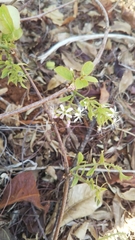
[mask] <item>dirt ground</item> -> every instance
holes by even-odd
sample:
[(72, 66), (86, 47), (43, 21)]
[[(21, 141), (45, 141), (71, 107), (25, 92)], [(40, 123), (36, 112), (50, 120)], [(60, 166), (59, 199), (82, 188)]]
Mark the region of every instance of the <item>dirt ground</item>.
[[(135, 74), (135, 2), (131, 0), (102, 0), (98, 1), (86, 0), (71, 1), (67, 0), (24, 0), (14, 2), (13, 5), (20, 11), (21, 25), (23, 32), (21, 39), (16, 42), (16, 55), (19, 60), (27, 65), (29, 77), (26, 82), (26, 89), (12, 83), (8, 84), (8, 78), (0, 79), (0, 198), (0, 240), (58, 240), (68, 240), (135, 239), (135, 149)], [(100, 128), (95, 119), (90, 120), (87, 111), (84, 111), (81, 117), (70, 117), (70, 121), (66, 117), (70, 115), (71, 106), (70, 101), (64, 102), (62, 106), (59, 97), (69, 96), (69, 89), (69, 84), (55, 73), (54, 68), (58, 66), (63, 66), (73, 70), (78, 77), (82, 67), (87, 60), (96, 63), (92, 76), (97, 78), (98, 82), (78, 91), (73, 103), (79, 107), (80, 96), (93, 98), (110, 109), (114, 112), (113, 122), (109, 121)], [(20, 111), (7, 117), (1, 117), (5, 113), (23, 108), (27, 107), (26, 111)], [(77, 158), (79, 151), (81, 164), (76, 173), (72, 170), (78, 165)], [(32, 105), (44, 99), (51, 99), (36, 105)], [(72, 187), (73, 176), (77, 184)], [(67, 112), (59, 114), (63, 107)], [(80, 37), (87, 35), (87, 40)], [(102, 42), (107, 39), (105, 46)], [(101, 162), (104, 158), (105, 164)], [(71, 89), (70, 94), (74, 94)]]

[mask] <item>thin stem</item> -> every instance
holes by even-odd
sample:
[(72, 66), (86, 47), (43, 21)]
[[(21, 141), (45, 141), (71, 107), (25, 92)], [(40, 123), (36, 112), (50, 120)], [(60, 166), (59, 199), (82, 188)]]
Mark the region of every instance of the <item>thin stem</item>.
[(94, 117), (93, 119), (90, 123), (88, 131), (85, 137), (78, 150), (78, 152), (82, 152), (83, 154), (83, 152), (85, 148), (85, 147), (89, 141), (90, 139), (90, 137), (94, 128), (96, 123), (96, 119)]
[(106, 30), (104, 34), (104, 39), (103, 37), (102, 45), (93, 63), (94, 63), (95, 66), (99, 63), (102, 55), (104, 51), (106, 43), (108, 38), (109, 28), (109, 19), (106, 11), (104, 7), (99, 0), (96, 0), (94, 1), (98, 4), (102, 11), (104, 15), (106, 24)]
[[(36, 92), (37, 96), (38, 94), (39, 99), (42, 99), (42, 97), (40, 93), (33, 80), (30, 76), (29, 74), (23, 65), (20, 65), (23, 71), (26, 75), (30, 82)], [(17, 56), (15, 54), (15, 58), (18, 63), (22, 63), (21, 62)]]

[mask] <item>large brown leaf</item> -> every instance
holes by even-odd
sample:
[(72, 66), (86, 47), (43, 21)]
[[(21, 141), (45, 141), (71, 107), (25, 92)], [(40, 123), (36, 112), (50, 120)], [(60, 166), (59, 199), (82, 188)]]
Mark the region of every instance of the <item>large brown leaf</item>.
[(36, 186), (36, 183), (34, 175), (31, 171), (27, 172), (24, 172), (19, 174), (13, 178), (7, 186), (5, 190), (1, 201), (0, 202), (0, 210), (8, 205), (13, 204), (17, 202), (23, 201), (27, 201), (33, 203), (36, 207), (40, 209), (44, 209), (44, 208), (40, 203), (40, 197), (39, 192)]

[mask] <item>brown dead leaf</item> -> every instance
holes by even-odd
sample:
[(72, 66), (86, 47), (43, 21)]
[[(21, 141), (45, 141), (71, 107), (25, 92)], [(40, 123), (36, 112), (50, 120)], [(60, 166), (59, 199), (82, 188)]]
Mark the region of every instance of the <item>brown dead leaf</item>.
[(5, 148), (4, 143), (4, 141), (1, 137), (0, 140), (0, 155), (4, 152)]
[(77, 58), (72, 54), (71, 53), (63, 52), (62, 55), (62, 59), (64, 63), (67, 68), (75, 70), (80, 71), (82, 67), (82, 64), (79, 63)]
[(135, 187), (135, 174), (129, 173), (125, 173), (125, 175), (130, 177), (131, 175), (131, 179), (127, 180), (125, 180), (121, 181), (119, 177), (119, 174), (109, 173), (109, 176), (107, 173), (106, 176), (107, 180), (110, 185), (115, 185), (113, 184), (118, 183), (125, 188), (126, 187)]
[[(108, 14), (109, 18), (112, 16), (112, 12), (111, 11), (109, 13), (109, 10), (111, 10), (112, 6), (112, 4), (111, 0), (100, 0), (101, 3), (104, 7)], [(102, 14), (101, 8), (100, 8), (99, 4), (98, 4), (93, 0), (92, 1), (93, 5), (97, 8), (98, 12)]]
[(35, 141), (37, 137), (36, 135), (36, 131), (33, 131), (32, 137), (30, 143), (30, 148), (31, 152), (34, 152), (33, 147)]
[[(19, 114), (16, 114), (12, 116), (7, 118), (4, 118), (0, 121), (6, 125), (12, 125), (15, 126), (13, 125), (18, 126), (20, 125), (19, 117)], [(14, 104), (9, 104), (6, 109), (5, 113), (10, 112), (11, 112), (18, 109), (22, 107), (23, 106), (19, 105), (18, 106)]]
[(107, 50), (111, 50), (112, 48), (112, 43), (111, 39), (108, 39), (106, 43), (105, 49)]
[(113, 215), (112, 211), (109, 211), (103, 208), (101, 209), (96, 211), (90, 216), (93, 220), (94, 219), (98, 221), (105, 220), (112, 220), (113, 219)]
[(54, 11), (51, 10), (58, 8), (57, 7), (56, 5), (53, 5), (49, 6), (50, 7), (44, 9), (45, 12), (52, 11), (47, 14), (46, 13), (46, 17), (50, 18), (53, 22), (55, 24), (59, 26), (61, 26), (63, 23), (63, 15), (58, 9)]
[(22, 201), (26, 201), (30, 202), (40, 209), (44, 209), (40, 202), (40, 197), (39, 192), (36, 186), (36, 183), (34, 175), (31, 171), (27, 172), (23, 172), (14, 177), (7, 186), (5, 190), (2, 198), (0, 202), (0, 210), (8, 205), (14, 204), (14, 203)]
[(48, 166), (46, 170), (44, 171), (49, 175), (55, 180), (57, 180), (57, 177), (55, 169), (51, 166)]
[(96, 227), (97, 226), (92, 226), (92, 224), (90, 224), (88, 229), (91, 234), (91, 235), (93, 238), (93, 239), (97, 240), (99, 238), (98, 233)]
[(125, 92), (128, 87), (133, 83), (133, 75), (131, 71), (132, 70), (126, 69), (123, 75), (119, 84), (119, 93), (121, 93)]
[[(70, 37), (70, 34), (66, 32), (59, 32), (61, 33), (54, 34), (53, 37), (53, 41), (55, 42), (59, 42), (64, 40), (65, 39)], [(54, 30), (55, 30), (55, 29), (54, 28)]]
[[(119, 58), (119, 61), (123, 64), (131, 67), (134, 68), (134, 66), (135, 62), (133, 58), (134, 58), (133, 55), (125, 45), (121, 44), (119, 46), (120, 51), (121, 51), (118, 58)], [(123, 66), (118, 63), (119, 67), (121, 67)]]
[(118, 157), (117, 154), (115, 154), (109, 158), (105, 158), (105, 161), (108, 163), (115, 163), (116, 162)]
[(62, 26), (68, 24), (74, 20), (77, 16), (78, 10), (78, 1), (75, 1), (74, 4), (74, 12), (73, 16), (70, 16), (65, 19), (62, 25)]
[(128, 201), (135, 201), (135, 188), (131, 188), (131, 189), (125, 192), (121, 192), (119, 188), (115, 188), (116, 192), (120, 198), (121, 198)]
[(112, 205), (113, 209), (113, 213), (115, 222), (115, 226), (117, 227), (120, 226), (121, 220), (122, 215), (124, 210), (122, 207), (121, 200), (120, 198), (116, 193), (115, 196), (113, 199), (113, 207)]
[(92, 44), (85, 42), (77, 42), (77, 45), (82, 51), (84, 53), (88, 56), (92, 56), (91, 55), (95, 57), (97, 55), (97, 51), (96, 47)]
[(129, 23), (132, 28), (135, 29), (135, 12), (134, 11), (130, 11), (132, 10), (123, 6), (122, 11), (122, 17), (125, 21)]
[(73, 235), (74, 230), (81, 224), (75, 223), (74, 223), (70, 229), (70, 230), (66, 239), (69, 240), (74, 240)]
[(78, 1), (75, 1), (74, 4), (74, 16), (76, 19), (78, 12)]
[(109, 93), (106, 89), (106, 85), (104, 81), (103, 83), (103, 87), (101, 87), (100, 92), (100, 97), (99, 102), (102, 104), (104, 104), (108, 102), (109, 97)]
[(63, 226), (69, 222), (75, 219), (76, 219), (90, 215), (92, 215), (95, 211), (97, 209), (102, 205), (102, 199), (103, 191), (98, 193), (101, 195), (100, 196), (100, 201), (99, 205), (95, 199), (96, 195), (96, 190), (92, 190), (88, 184), (84, 183), (80, 184), (78, 184), (70, 189), (69, 194), (68, 201), (63, 218), (62, 223), (61, 221), (61, 226)]
[(85, 239), (85, 237), (89, 224), (90, 223), (86, 221), (84, 222), (74, 231), (73, 235), (80, 239)]
[(111, 27), (111, 32), (120, 32), (118, 31), (124, 32), (130, 35), (131, 33), (131, 27), (128, 23), (120, 21), (114, 21), (114, 23)]
[(74, 16), (70, 16), (66, 18), (63, 22), (62, 26), (63, 26), (70, 23), (71, 22), (76, 18)]
[(66, 80), (60, 76), (56, 74), (50, 79), (50, 80), (48, 84), (47, 89), (48, 91), (52, 90), (57, 87), (61, 85), (61, 84), (66, 82)]

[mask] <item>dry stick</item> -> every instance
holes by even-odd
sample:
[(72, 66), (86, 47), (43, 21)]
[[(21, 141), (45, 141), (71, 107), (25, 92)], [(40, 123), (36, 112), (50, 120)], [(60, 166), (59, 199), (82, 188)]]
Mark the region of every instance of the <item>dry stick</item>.
[(52, 95), (45, 98), (43, 98), (40, 100), (26, 106), (19, 109), (15, 110), (11, 112), (7, 112), (2, 114), (0, 114), (0, 119), (6, 118), (14, 115), (17, 114), (27, 111), (30, 109), (35, 108), (37, 108), (42, 105), (50, 101), (51, 101), (56, 98), (63, 94), (68, 92), (73, 91), (73, 90), (72, 86), (69, 86), (69, 87), (61, 89), (61, 90), (53, 94)]
[[(18, 172), (22, 171), (22, 168), (23, 167), (16, 167), (13, 165), (9, 165), (11, 166), (5, 166), (7, 167), (0, 168), (0, 172), (7, 171), (15, 172), (16, 170), (16, 172), (20, 171)], [(37, 167), (33, 166), (35, 167), (25, 167), (23, 170), (24, 171), (32, 171), (37, 170), (35, 171), (39, 170), (38, 171), (47, 169), (49, 165), (47, 166)], [(119, 173), (119, 170), (113, 169), (108, 169), (110, 170), (102, 168), (98, 168), (94, 170), (96, 171), (95, 172), (115, 173)], [(52, 167), (56, 170), (65, 170), (65, 168), (61, 166), (54, 166)], [(135, 170), (125, 170), (125, 169), (120, 172), (124, 173), (135, 173)], [(85, 167), (86, 172), (87, 171), (90, 171), (91, 169), (91, 167)], [(85, 169), (80, 167), (78, 170), (83, 170)]]
[(64, 146), (59, 132), (57, 128), (56, 124), (53, 120), (51, 113), (47, 108), (46, 106), (45, 110), (47, 113), (54, 127), (54, 128), (58, 141), (59, 142), (62, 153), (64, 160), (64, 165), (66, 176), (67, 176), (65, 182), (64, 181), (63, 194), (62, 203), (60, 213), (58, 217), (58, 221), (56, 222), (55, 233), (54, 231), (54, 236), (53, 240), (57, 240), (58, 238), (60, 227), (61, 222), (63, 217), (66, 205), (68, 195), (69, 185), (69, 176), (68, 178), (69, 172), (69, 168), (67, 156), (65, 147)]
[(21, 22), (30, 20), (35, 19), (37, 19), (38, 17), (38, 19), (44, 16), (49, 13), (54, 11), (58, 9), (60, 9), (70, 4), (75, 2), (77, 0), (73, 0), (60, 6), (52, 9), (52, 10), (46, 12), (41, 14), (39, 14), (35, 16), (24, 18), (21, 19)]
[[(64, 160), (64, 166), (66, 175), (68, 176), (69, 172), (69, 167), (67, 157), (66, 150), (64, 146), (59, 132), (57, 128), (56, 123), (55, 123), (51, 113), (49, 110), (48, 106), (44, 104), (44, 108), (48, 116), (54, 127), (54, 130), (56, 134), (61, 150)], [(69, 186), (69, 178), (67, 177), (64, 184), (64, 191), (63, 195), (61, 211), (59, 216), (56, 228), (54, 239), (57, 239), (59, 233), (60, 225), (61, 222), (63, 217), (66, 204), (68, 194)], [(40, 93), (32, 79), (29, 75), (25, 68), (22, 66), (21, 66), (28, 78), (36, 92), (40, 99), (42, 99), (42, 97)], [(21, 61), (16, 57), (16, 59), (19, 63)]]
[(108, 13), (110, 13), (114, 10), (115, 10), (116, 7), (120, 1), (121, 0), (117, 0), (111, 9), (109, 9)]
[[(83, 152), (85, 148), (85, 147), (89, 141), (90, 139), (90, 137), (94, 128), (96, 123), (96, 119), (94, 117), (93, 119), (90, 123), (88, 131), (83, 141), (79, 147), (78, 150), (78, 152), (82, 152), (83, 154)], [(73, 164), (76, 165), (76, 163)]]
[(29, 0), (20, 7), (22, 8), (19, 8), (19, 12), (22, 13), (20, 12), (30, 4), (33, 4), (31, 3), (35, 0)]
[(103, 52), (105, 48), (106, 43), (108, 38), (109, 28), (109, 21), (107, 13), (105, 9), (99, 0), (95, 0), (95, 2), (98, 4), (102, 11), (105, 18), (106, 28), (104, 35), (103, 42), (102, 40), (102, 45), (93, 63), (94, 63), (94, 66), (96, 66), (99, 62), (103, 53)]
[[(61, 47), (65, 45), (67, 45), (74, 42), (81, 41), (85, 41), (99, 39), (104, 38), (104, 34), (103, 33), (97, 34), (98, 33), (94, 34), (96, 33), (93, 34), (83, 35), (75, 36), (77, 35), (73, 36), (72, 36), (61, 41), (57, 43), (53, 46), (47, 51), (38, 57), (38, 60), (40, 60), (42, 64), (43, 63), (47, 57), (51, 55), (52, 53), (56, 51)], [(123, 39), (123, 41), (127, 40), (132, 42), (135, 43), (135, 37), (133, 36), (123, 34), (109, 33), (108, 36), (108, 38), (113, 39)]]

